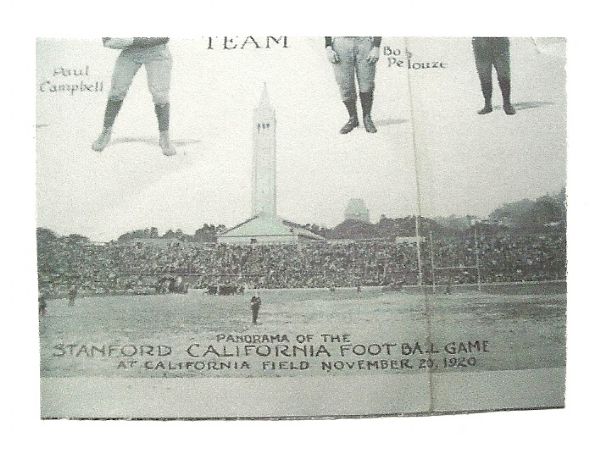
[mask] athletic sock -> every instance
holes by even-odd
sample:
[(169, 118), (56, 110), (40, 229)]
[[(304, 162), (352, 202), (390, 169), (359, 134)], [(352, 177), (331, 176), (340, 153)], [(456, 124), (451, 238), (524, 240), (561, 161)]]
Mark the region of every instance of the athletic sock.
[(511, 104), (511, 84), (510, 80), (506, 79), (499, 79), (499, 84), (501, 91), (503, 99), (503, 105), (506, 106), (510, 106)]
[(360, 92), (360, 97), (362, 109), (363, 116), (370, 115), (372, 107), (373, 101), (373, 91), (368, 91), (370, 92)]
[(491, 107), (492, 103), (492, 91), (493, 87), (491, 82), (482, 82), (481, 85), (483, 95), (485, 102), (485, 107)]
[(349, 115), (351, 119), (356, 119), (358, 118), (357, 109), (356, 99), (352, 100), (346, 101), (344, 101), (344, 105), (345, 105)]
[(109, 99), (107, 102), (104, 118), (104, 129), (110, 129), (113, 125), (115, 120), (120, 110), (124, 100), (113, 100)]
[(157, 117), (159, 129), (160, 132), (168, 131), (169, 127), (170, 111), (170, 103), (166, 103), (161, 105), (159, 104), (155, 104), (155, 112)]

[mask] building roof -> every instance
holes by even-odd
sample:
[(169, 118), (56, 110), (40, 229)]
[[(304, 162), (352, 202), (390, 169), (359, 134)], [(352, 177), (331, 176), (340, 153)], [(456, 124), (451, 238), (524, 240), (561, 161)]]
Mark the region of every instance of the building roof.
[(295, 223), (285, 220), (281, 218), (263, 215), (256, 215), (241, 223), (229, 229), (220, 235), (220, 237), (254, 237), (259, 236), (263, 237), (268, 236), (298, 236), (314, 240), (323, 240), (323, 237), (319, 236)]

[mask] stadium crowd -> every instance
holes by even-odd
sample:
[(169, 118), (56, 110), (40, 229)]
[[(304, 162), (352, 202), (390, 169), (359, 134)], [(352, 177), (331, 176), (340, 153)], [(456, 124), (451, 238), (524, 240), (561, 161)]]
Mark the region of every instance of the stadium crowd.
[[(38, 241), (38, 271), (41, 290), (50, 297), (64, 296), (71, 285), (76, 284), (81, 294), (142, 293), (159, 293), (158, 282), (166, 276), (182, 276), (194, 289), (216, 284), (248, 285), (270, 288), (288, 288), (370, 286), (387, 285), (396, 283), (415, 284), (418, 278), (417, 243), (382, 240), (313, 242), (296, 245), (232, 245), (184, 241), (166, 241), (160, 245), (135, 240), (97, 244), (81, 238), (51, 236)], [(424, 284), (432, 281), (431, 252), (435, 268), (436, 282), (473, 283), (477, 281), (477, 256), (479, 264), (481, 282), (564, 280), (566, 269), (566, 241), (564, 231), (530, 234), (492, 233), (480, 235), (476, 240), (473, 234), (454, 235), (434, 238), (433, 244), (424, 239), (420, 250)]]
[[(449, 278), (458, 283), (471, 283), (475, 281), (477, 272), (475, 268), (479, 257), (479, 271), (482, 282), (510, 282), (564, 280), (566, 276), (566, 239), (564, 233), (551, 231), (549, 233), (520, 235), (508, 234), (496, 234), (482, 235), (477, 238), (473, 235), (433, 240), (433, 255), (436, 268), (451, 267), (447, 270), (436, 269), (436, 275)], [(425, 263), (426, 280), (431, 280), (431, 263)], [(425, 242), (423, 248), (424, 255), (429, 259), (431, 255), (429, 243)]]

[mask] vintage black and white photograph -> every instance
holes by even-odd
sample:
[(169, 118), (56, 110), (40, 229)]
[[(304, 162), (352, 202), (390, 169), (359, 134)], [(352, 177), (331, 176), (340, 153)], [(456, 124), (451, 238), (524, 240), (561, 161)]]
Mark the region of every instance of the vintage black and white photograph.
[(37, 258), (42, 418), (112, 419), (303, 418), (441, 414), (497, 410), (563, 408), (566, 358), (566, 40), (559, 37), (316, 37), (221, 35), (181, 39), (161, 37), (103, 38), (82, 40), (38, 38), (36, 62)]
[(142, 65), (146, 68), (148, 87), (152, 95), (159, 129), (159, 144), (165, 156), (171, 156), (176, 154), (176, 150), (170, 142), (169, 133), (169, 96), (172, 62), (171, 56), (167, 47), (168, 38), (113, 38), (107, 37), (102, 39), (105, 47), (121, 50), (115, 64), (106, 107), (102, 132), (92, 146), (93, 150), (100, 152), (104, 150), (111, 140), (112, 128), (130, 86), (135, 75)]

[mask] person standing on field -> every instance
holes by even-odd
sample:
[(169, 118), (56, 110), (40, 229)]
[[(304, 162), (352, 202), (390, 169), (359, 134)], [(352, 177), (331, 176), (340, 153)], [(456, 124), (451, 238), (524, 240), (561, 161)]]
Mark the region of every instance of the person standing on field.
[(77, 297), (77, 289), (75, 285), (71, 285), (68, 291), (68, 294), (69, 306), (74, 306), (76, 297)]
[(251, 299), (250, 303), (252, 314), (252, 324), (256, 325), (261, 304), (262, 304), (261, 300), (257, 293), (255, 293), (255, 294)]
[(47, 314), (47, 305), (46, 300), (43, 294), (39, 292), (38, 299), (38, 315), (41, 316), (46, 316)]

